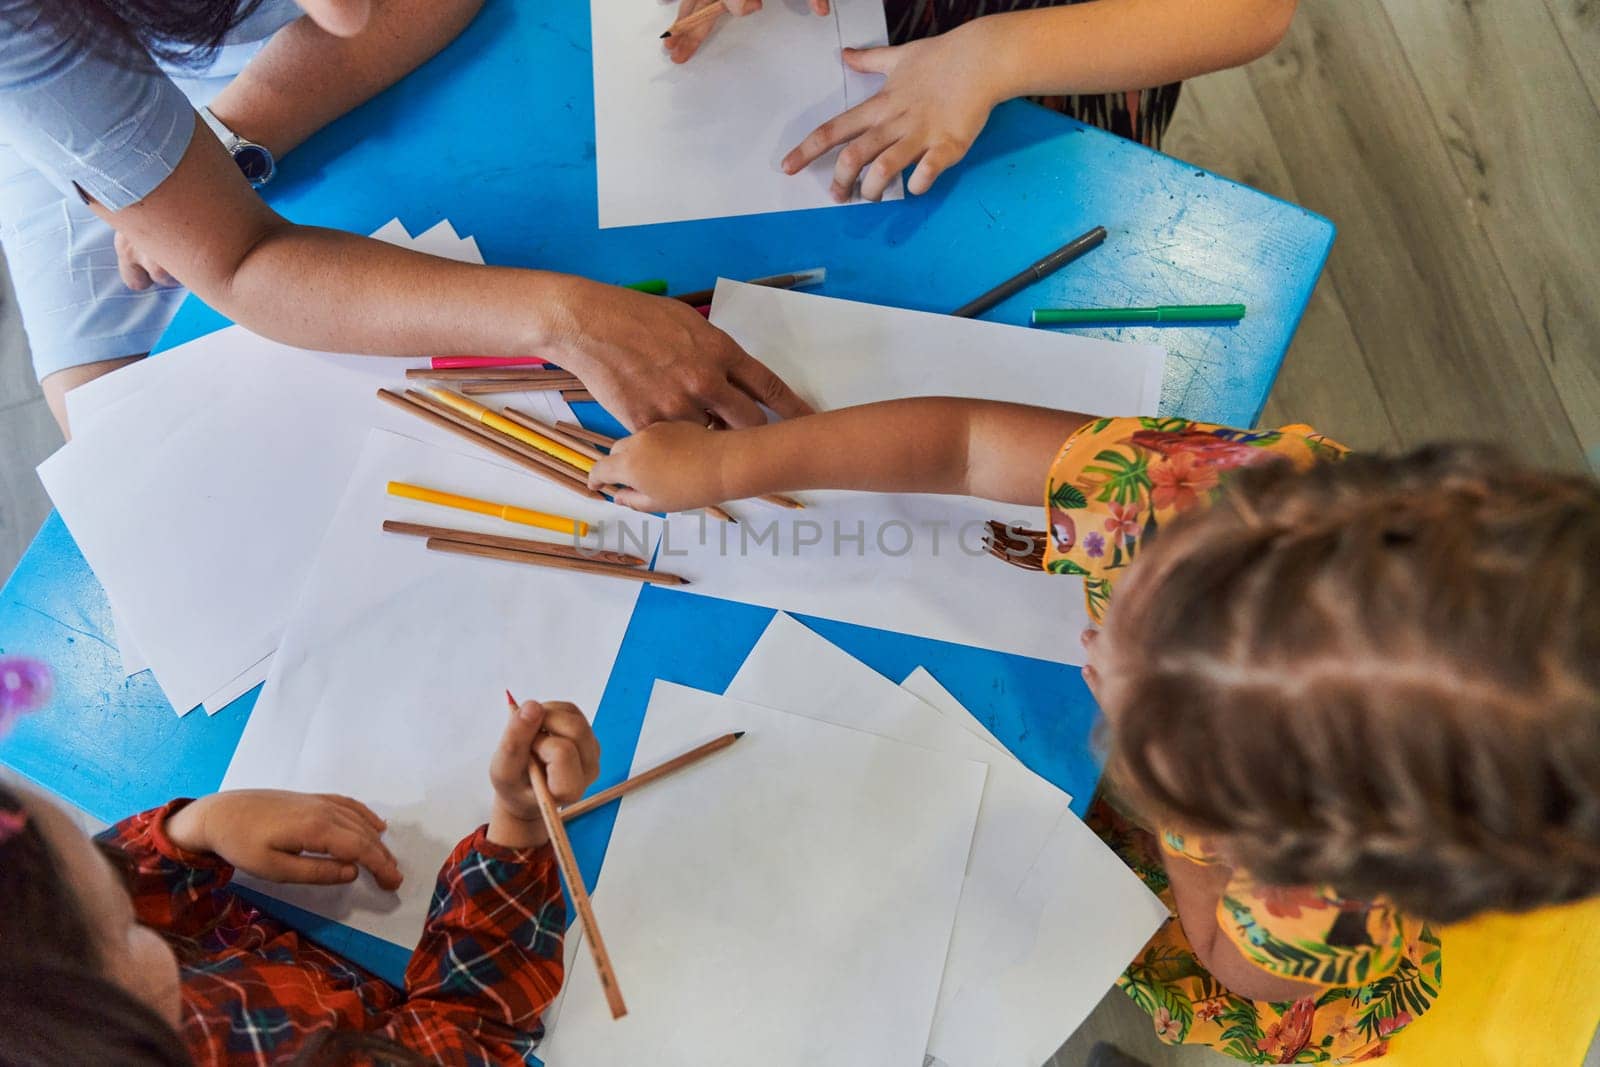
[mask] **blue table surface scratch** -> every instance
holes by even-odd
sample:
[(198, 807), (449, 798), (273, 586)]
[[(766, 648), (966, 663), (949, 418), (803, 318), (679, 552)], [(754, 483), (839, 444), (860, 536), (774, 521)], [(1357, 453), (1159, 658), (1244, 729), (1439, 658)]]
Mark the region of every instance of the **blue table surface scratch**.
[[(999, 107), (967, 159), (926, 196), (888, 204), (598, 231), (587, 3), (575, 0), (543, 5), (491, 0), (461, 39), (405, 81), (324, 131), (287, 159), (268, 199), (294, 221), (368, 233), (397, 214), (414, 234), (443, 218), (477, 240), (488, 262), (565, 271), (617, 283), (662, 276), (677, 290), (706, 286), (717, 276), (750, 277), (825, 264), (827, 295), (922, 310), (947, 311), (1095, 224), (1110, 231), (1102, 248), (995, 308), (984, 318), (1021, 325), (1032, 307), (1244, 302), (1249, 315), (1237, 326), (1206, 328), (1125, 327), (1081, 334), (1162, 344), (1171, 352), (1161, 412), (1241, 425), (1256, 421), (1333, 241), (1332, 224), (1312, 213), (1020, 101)], [(217, 788), (257, 694), (247, 694), (215, 716), (177, 717), (149, 674), (123, 678), (104, 595), (59, 517), (52, 514), (0, 595), (0, 653), (27, 653), (55, 666), (58, 688), (49, 709), (21, 723), (0, 750), (7, 765), (105, 820)], [(1096, 711), (1077, 669), (807, 617), (807, 625), (895, 681), (923, 664), (1028, 764), (1072, 793), (1081, 813), (1099, 776), (1089, 738)], [(773, 613), (765, 609), (646, 587), (595, 717), (604, 752), (600, 786), (626, 776), (652, 683), (659, 678), (722, 692)], [(396, 981), (407, 954), (335, 923), (272, 904), (314, 936)], [(573, 840), (588, 880), (598, 873), (615, 811), (602, 811), (574, 825)], [(190, 298), (162, 342), (167, 348), (219, 328), (227, 320)], [(579, 406), (586, 423), (615, 427), (595, 405)]]

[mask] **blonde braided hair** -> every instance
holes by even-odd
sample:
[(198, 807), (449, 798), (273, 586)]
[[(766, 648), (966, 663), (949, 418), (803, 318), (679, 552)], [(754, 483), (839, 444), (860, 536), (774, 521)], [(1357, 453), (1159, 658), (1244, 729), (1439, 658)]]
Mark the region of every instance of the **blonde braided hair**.
[(1480, 447), (1437, 446), (1396, 458), (1358, 456), (1298, 474), (1283, 464), (1238, 472), (1215, 507), (1183, 515), (1150, 544), (1117, 592), (1103, 635), (1114, 669), (1105, 691), (1109, 775), (1118, 790), (1148, 818), (1204, 836), (1233, 861), (1267, 884), (1327, 884), (1354, 898), (1387, 898), (1413, 914), (1449, 922), (1490, 909), (1522, 910), (1600, 893), (1600, 488), (1587, 479), (1537, 471)]

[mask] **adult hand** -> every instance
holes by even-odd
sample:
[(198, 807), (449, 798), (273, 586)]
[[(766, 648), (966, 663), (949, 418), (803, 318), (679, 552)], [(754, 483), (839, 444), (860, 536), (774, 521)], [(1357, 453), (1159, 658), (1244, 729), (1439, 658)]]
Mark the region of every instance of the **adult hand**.
[(560, 324), (540, 353), (578, 376), (599, 401), (631, 431), (659, 421), (681, 420), (706, 425), (712, 416), (729, 427), (764, 425), (763, 404), (785, 418), (812, 411), (781, 379), (690, 306), (675, 300), (568, 276), (562, 299), (552, 313)]
[(358, 866), (366, 868), (382, 888), (393, 891), (403, 880), (396, 859), (380, 839), (387, 823), (363, 804), (346, 796), (271, 790), (231, 790), (199, 798), (168, 818), (165, 829), (171, 842), (190, 852), (212, 852), (246, 873), (275, 882), (315, 884), (349, 883), (357, 877)]
[(131, 240), (118, 231), (114, 236), (114, 245), (118, 259), (119, 273), (124, 283), (132, 290), (143, 291), (153, 287), (170, 288), (182, 284), (150, 256), (139, 251)]
[(690, 510), (725, 500), (722, 458), (727, 435), (696, 424), (664, 421), (618, 441), (608, 456), (598, 460), (590, 474), (590, 486), (619, 485), (628, 487), (615, 492), (615, 502), (650, 513)]
[(530, 776), (542, 774), (558, 806), (578, 801), (598, 776), (600, 749), (587, 718), (571, 703), (526, 701), (511, 710), (510, 718), (490, 763), (489, 776), (496, 795), (487, 833), (491, 841), (514, 849), (541, 846), (548, 838)]
[[(669, 57), (674, 63), (683, 63), (691, 58), (721, 20), (720, 17), (667, 38), (664, 43)], [(683, 19), (706, 7), (717, 4), (723, 7), (728, 14), (735, 16), (745, 16), (761, 10), (764, 0), (681, 0), (675, 21)], [(819, 16), (827, 16), (831, 10), (829, 0), (808, 0), (813, 13)]]
[(913, 194), (925, 193), (943, 172), (964, 157), (1003, 95), (994, 81), (995, 56), (985, 56), (976, 36), (963, 32), (979, 26), (971, 23), (945, 34), (898, 46), (843, 50), (844, 62), (858, 72), (886, 74), (887, 80), (876, 95), (819, 126), (782, 159), (783, 170), (794, 175), (837, 146), (844, 145), (835, 163), (832, 196), (841, 203), (849, 200), (859, 177), (863, 198), (877, 201), (901, 171), (916, 164), (906, 188)]

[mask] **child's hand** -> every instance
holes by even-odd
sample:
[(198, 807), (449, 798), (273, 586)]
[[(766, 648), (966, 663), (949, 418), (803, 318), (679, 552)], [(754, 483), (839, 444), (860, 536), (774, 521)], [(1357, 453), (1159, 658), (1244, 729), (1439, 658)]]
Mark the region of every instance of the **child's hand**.
[(832, 193), (838, 202), (848, 201), (859, 177), (863, 199), (878, 200), (904, 168), (917, 164), (906, 186), (913, 195), (925, 193), (940, 174), (963, 158), (986, 123), (989, 113), (1003, 98), (989, 76), (1004, 58), (986, 54), (975, 32), (984, 19), (945, 34), (901, 45), (843, 52), (845, 63), (856, 71), (886, 74), (888, 79), (876, 95), (818, 127), (781, 161), (786, 173), (795, 174), (837, 146), (846, 145), (835, 163)]
[(282, 883), (335, 884), (353, 882), (360, 866), (367, 869), (382, 888), (393, 891), (403, 880), (393, 853), (380, 841), (387, 823), (362, 803), (345, 796), (272, 790), (235, 790), (216, 793), (193, 801), (168, 819), (165, 828), (170, 841), (189, 852), (212, 852), (248, 874)]
[[(683, 63), (693, 56), (700, 46), (710, 35), (722, 19), (718, 18), (695, 28), (675, 34), (664, 42), (669, 58), (675, 63)], [(736, 16), (748, 15), (760, 11), (762, 7), (762, 0), (681, 0), (675, 20), (680, 20), (713, 3), (722, 5), (729, 14)], [(830, 13), (830, 0), (809, 0), (811, 10), (815, 15), (824, 16)]]
[(726, 499), (722, 463), (730, 431), (714, 431), (702, 426), (684, 422), (660, 422), (617, 442), (609, 456), (598, 461), (590, 473), (589, 483), (592, 488), (614, 485), (628, 486), (613, 497), (619, 503), (645, 512), (680, 511), (722, 502)]
[(529, 775), (543, 774), (553, 798), (560, 806), (579, 800), (598, 776), (600, 749), (589, 722), (579, 709), (570, 703), (525, 701), (511, 712), (510, 719), (490, 763), (490, 779), (496, 795), (488, 829), (488, 840), (507, 847), (522, 849), (543, 845), (548, 837)]

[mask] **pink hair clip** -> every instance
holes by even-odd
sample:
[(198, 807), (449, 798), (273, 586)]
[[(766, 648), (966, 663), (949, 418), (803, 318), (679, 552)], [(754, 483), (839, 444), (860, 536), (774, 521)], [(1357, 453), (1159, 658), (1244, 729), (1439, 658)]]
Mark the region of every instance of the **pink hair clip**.
[(23, 831), (28, 824), (28, 815), (25, 810), (0, 810), (0, 845), (4, 844)]
[(0, 735), (4, 734), (19, 716), (36, 711), (47, 703), (52, 692), (53, 680), (49, 667), (42, 662), (21, 656), (0, 657)]

